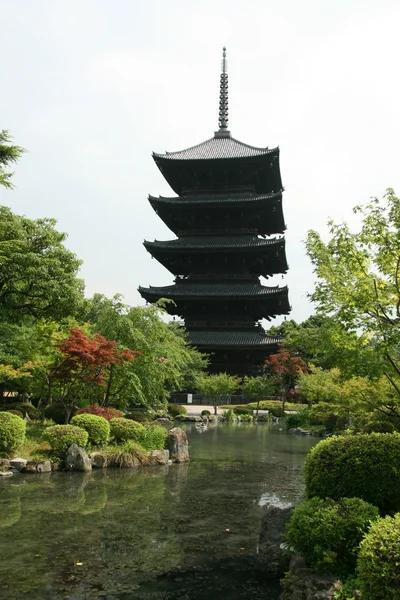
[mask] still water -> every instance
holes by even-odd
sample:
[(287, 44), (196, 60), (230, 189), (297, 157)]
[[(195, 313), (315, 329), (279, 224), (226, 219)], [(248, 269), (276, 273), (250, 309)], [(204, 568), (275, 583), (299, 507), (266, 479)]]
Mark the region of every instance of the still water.
[(189, 425), (187, 429), (192, 461), (187, 464), (124, 470), (112, 469), (89, 473), (21, 474), (0, 482), (0, 599), (75, 600), (206, 600), (277, 599), (278, 584), (265, 581), (262, 574), (254, 571), (252, 563), (256, 554), (263, 505), (296, 502), (302, 497), (303, 489), (301, 469), (307, 452), (317, 439), (286, 434), (275, 425), (256, 425), (242, 424), (214, 426), (201, 433)]

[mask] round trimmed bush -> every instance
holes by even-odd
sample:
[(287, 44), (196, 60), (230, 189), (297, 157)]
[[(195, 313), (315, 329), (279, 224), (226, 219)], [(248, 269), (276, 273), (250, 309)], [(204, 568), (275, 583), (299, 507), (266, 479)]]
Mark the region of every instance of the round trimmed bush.
[(251, 407), (241, 406), (235, 406), (237, 407), (233, 407), (233, 410), (236, 415), (253, 415), (253, 410)]
[(300, 504), (293, 512), (286, 528), (286, 537), (289, 544), (304, 556), (308, 564), (319, 571), (337, 574), (344, 574), (352, 572), (355, 568), (359, 544), (369, 527), (371, 521), (379, 518), (379, 512), (376, 507), (358, 498), (343, 498), (337, 501), (328, 498), (322, 499), (315, 497)]
[(396, 430), (394, 424), (389, 421), (379, 420), (371, 420), (366, 423), (363, 429), (363, 433), (392, 433)]
[[(55, 423), (60, 425), (65, 424), (67, 413), (64, 405), (60, 402), (54, 402), (47, 406), (44, 410), (44, 416), (49, 419), (53, 420)], [(75, 410), (73, 410), (71, 415), (75, 415)]]
[(106, 445), (110, 437), (110, 423), (103, 417), (90, 414), (79, 414), (72, 417), (70, 424), (79, 427), (88, 432), (88, 443), (95, 445)]
[(5, 411), (0, 413), (0, 452), (9, 455), (16, 451), (24, 442), (26, 430), (26, 422), (18, 416)]
[(305, 471), (306, 491), (309, 498), (316, 496), (323, 498), (328, 497), (335, 499), (343, 497), (358, 497), (378, 507), (383, 514), (400, 511), (400, 434), (396, 433), (387, 434), (379, 433), (351, 436), (335, 436), (319, 442), (307, 455), (305, 465)]
[(66, 453), (71, 444), (75, 443), (81, 447), (86, 447), (88, 440), (88, 433), (80, 427), (72, 425), (55, 425), (47, 428), (42, 434), (42, 438), (49, 443), (51, 447), (57, 454), (62, 455)]
[(110, 420), (111, 436), (117, 442), (124, 442), (128, 440), (134, 440), (139, 442), (139, 437), (144, 429), (143, 425), (137, 422), (123, 418), (114, 418)]
[(169, 404), (168, 407), (168, 413), (173, 417), (185, 416), (187, 415), (187, 411), (185, 407), (181, 405), (177, 404)]
[(400, 513), (392, 517), (388, 516), (379, 520), (372, 524), (370, 530), (361, 542), (358, 557), (357, 568), (362, 595), (366, 600), (400, 600)]
[(10, 409), (9, 411), (6, 411), (17, 416), (23, 419), (24, 419), (24, 416), (21, 411), (17, 410)]
[(22, 414), (24, 418), (26, 413), (31, 420), (39, 420), (41, 417), (41, 411), (31, 404), (27, 402), (25, 403), (11, 403), (3, 405), (0, 405), (0, 411), (19, 410)]
[(204, 410), (202, 411), (201, 412), (201, 416), (210, 416), (211, 414), (212, 413), (208, 410)]

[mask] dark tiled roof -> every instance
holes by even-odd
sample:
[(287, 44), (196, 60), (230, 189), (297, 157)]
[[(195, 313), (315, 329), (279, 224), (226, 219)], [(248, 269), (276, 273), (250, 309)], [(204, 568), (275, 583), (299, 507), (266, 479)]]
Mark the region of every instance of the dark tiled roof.
[(227, 249), (232, 248), (245, 248), (268, 247), (276, 245), (279, 246), (284, 245), (284, 238), (273, 238), (265, 239), (252, 235), (224, 236), (219, 236), (186, 236), (175, 240), (165, 241), (156, 241), (152, 242), (144, 241), (145, 248), (161, 248), (173, 250), (186, 249), (204, 249), (223, 248)]
[(139, 291), (143, 297), (148, 296), (170, 298), (186, 297), (190, 296), (195, 297), (241, 297), (245, 298), (251, 297), (270, 296), (283, 294), (287, 295), (287, 286), (266, 287), (258, 283), (243, 283), (209, 284), (186, 283), (160, 287), (152, 287), (146, 288), (139, 286)]
[(281, 198), (282, 192), (280, 191), (275, 193), (260, 195), (249, 193), (247, 194), (243, 193), (239, 193), (207, 195), (199, 195), (176, 197), (161, 197), (163, 196), (156, 197), (149, 195), (149, 200), (151, 204), (165, 203), (166, 204), (200, 204), (209, 203), (226, 204), (248, 202), (255, 202), (277, 198)]
[(282, 341), (282, 337), (268, 336), (268, 335), (256, 332), (232, 332), (210, 331), (200, 332), (188, 332), (188, 340), (192, 345), (199, 346), (213, 347), (220, 346), (266, 346), (277, 345)]
[(277, 149), (261, 148), (254, 147), (241, 142), (231, 137), (214, 137), (204, 142), (184, 150), (173, 152), (167, 152), (164, 154), (152, 153), (155, 158), (187, 160), (222, 159), (250, 157), (272, 153), (277, 151)]

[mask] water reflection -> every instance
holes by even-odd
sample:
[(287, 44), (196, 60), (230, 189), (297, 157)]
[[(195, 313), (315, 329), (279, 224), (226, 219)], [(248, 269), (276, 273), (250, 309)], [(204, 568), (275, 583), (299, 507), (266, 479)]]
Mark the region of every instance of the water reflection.
[(252, 575), (249, 566), (256, 552), (262, 500), (285, 502), (295, 500), (302, 494), (301, 468), (306, 453), (315, 441), (304, 437), (289, 436), (267, 425), (260, 426), (244, 424), (210, 428), (201, 434), (193, 427), (187, 427), (192, 463), (142, 469), (94, 471), (88, 474), (60, 473), (37, 475), (17, 475), (0, 484), (0, 580), (3, 584), (0, 597), (8, 599), (32, 598), (89, 600), (102, 597), (112, 600), (187, 598), (225, 598), (234, 600), (259, 596), (261, 590), (272, 594), (270, 584)]

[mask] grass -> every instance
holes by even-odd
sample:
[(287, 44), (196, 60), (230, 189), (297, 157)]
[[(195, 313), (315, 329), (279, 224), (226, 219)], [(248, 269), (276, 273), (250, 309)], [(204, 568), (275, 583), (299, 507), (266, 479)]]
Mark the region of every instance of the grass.
[(48, 459), (51, 452), (51, 448), (49, 444), (42, 440), (42, 434), (48, 426), (54, 424), (50, 421), (47, 425), (37, 421), (26, 422), (26, 437), (24, 443), (17, 453), (20, 456), (27, 459)]
[(121, 446), (107, 446), (103, 452), (107, 457), (107, 466), (111, 466), (123, 468), (128, 468), (138, 466), (144, 466), (150, 464), (149, 454), (141, 445), (130, 440)]
[[(278, 400), (262, 400), (259, 404), (259, 410), (269, 410), (283, 407), (282, 406), (282, 401)], [(251, 402), (247, 404), (235, 405), (219, 405), (219, 408), (226, 409), (232, 409), (241, 407), (246, 408), (250, 407), (254, 410), (258, 409), (257, 408), (257, 402)], [(302, 410), (308, 406), (301, 404), (285, 402), (285, 411), (298, 411)]]

